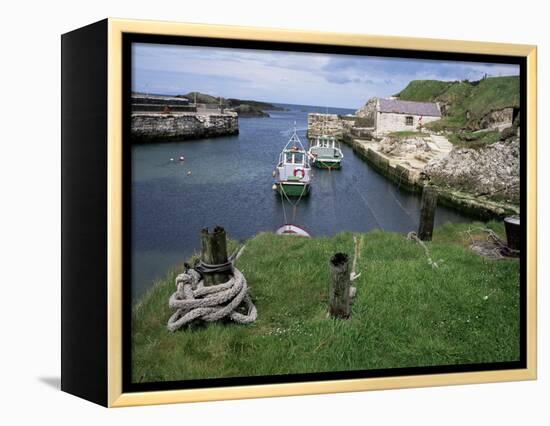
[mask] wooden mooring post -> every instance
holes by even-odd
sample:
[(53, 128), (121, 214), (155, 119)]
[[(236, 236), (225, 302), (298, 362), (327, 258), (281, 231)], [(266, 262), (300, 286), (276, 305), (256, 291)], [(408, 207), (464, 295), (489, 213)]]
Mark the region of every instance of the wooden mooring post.
[(228, 260), (227, 249), (226, 233), (223, 227), (217, 225), (211, 234), (207, 228), (202, 229), (201, 234), (201, 260), (200, 271), (203, 276), (205, 285), (214, 285), (223, 283), (229, 280), (232, 271), (231, 264)]
[(351, 285), (349, 269), (349, 258), (347, 254), (343, 253), (336, 253), (330, 260), (329, 264), (330, 266), (331, 286), (329, 304), (329, 313), (331, 317), (346, 319), (350, 317), (351, 313), (351, 306), (350, 287)]
[(421, 202), (420, 221), (419, 220), (418, 236), (421, 241), (431, 241), (433, 232), (435, 215), (437, 204), (438, 193), (435, 187), (427, 185), (423, 187)]

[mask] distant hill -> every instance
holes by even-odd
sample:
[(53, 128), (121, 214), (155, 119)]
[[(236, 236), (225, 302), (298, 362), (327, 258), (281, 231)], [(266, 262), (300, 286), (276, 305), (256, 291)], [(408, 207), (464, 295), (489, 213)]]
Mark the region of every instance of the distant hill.
[(219, 103), (219, 97), (215, 97), (210, 95), (198, 92), (189, 92), (189, 93), (182, 95), (178, 95), (187, 98), (190, 102), (194, 102), (195, 100), (195, 95), (196, 97), (196, 102), (199, 103), (212, 104)]
[(489, 77), (475, 82), (463, 81), (450, 82), (433, 80), (415, 80), (410, 82), (406, 88), (399, 92), (396, 96), (403, 100), (426, 102), (439, 102), (444, 116), (440, 121), (431, 123), (431, 127), (441, 129), (445, 128), (451, 130), (465, 129), (476, 130), (480, 128), (481, 119), (486, 115), (494, 111), (509, 107), (519, 108), (520, 96), (519, 76), (508, 76), (504, 77)]
[(236, 111), (240, 117), (269, 117), (269, 114), (257, 107), (247, 104), (241, 104), (236, 106), (231, 106), (232, 110)]
[(260, 109), (264, 110), (279, 111), (284, 110), (284, 108), (266, 102), (250, 100), (244, 100), (232, 98), (228, 98), (227, 101), (233, 106), (243, 105), (247, 105), (251, 107)]
[[(224, 106), (234, 109), (241, 116), (269, 117), (269, 114), (264, 111), (278, 111), (285, 109), (266, 102), (250, 100), (243, 100), (235, 98), (222, 98)], [(187, 98), (193, 103), (195, 99), (195, 94), (197, 103), (214, 104), (219, 104), (221, 98), (198, 92), (190, 92), (182, 96)]]

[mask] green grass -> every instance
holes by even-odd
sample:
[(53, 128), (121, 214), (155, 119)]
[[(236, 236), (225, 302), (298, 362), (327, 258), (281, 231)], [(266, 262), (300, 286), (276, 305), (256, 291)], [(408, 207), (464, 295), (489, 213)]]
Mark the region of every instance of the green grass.
[(489, 112), (507, 107), (519, 107), (520, 97), (519, 76), (510, 76), (508, 77), (498, 77), (481, 80), (479, 84), (473, 88), (469, 96), (465, 99), (464, 106), (471, 114), (473, 119), (478, 119)]
[[(519, 356), (519, 263), (514, 260), (490, 261), (479, 256), (467, 248), (470, 238), (465, 231), (478, 225), (446, 225), (436, 230), (433, 243), (427, 243), (439, 268), (433, 269), (428, 263), (423, 249), (400, 234), (377, 231), (362, 234), (358, 270), (362, 275), (355, 283), (357, 290), (350, 320), (335, 320), (326, 317), (329, 285), (328, 259), (339, 250), (353, 255), (353, 236), (349, 233), (311, 239), (261, 234), (250, 240), (237, 266), (245, 274), (258, 310), (258, 321), (251, 325), (220, 323), (194, 326), (171, 333), (165, 329), (170, 312), (166, 303), (174, 288), (175, 271), (156, 284), (133, 309), (133, 381), (140, 382), (367, 369), (425, 366), (517, 360)], [(490, 224), (491, 228), (502, 234), (502, 224)], [(481, 238), (482, 232), (473, 231), (474, 238)]]
[(446, 92), (453, 84), (453, 82), (448, 82), (436, 80), (412, 80), (407, 86), (407, 87), (397, 94), (401, 99), (420, 102), (431, 102), (436, 97)]
[(403, 139), (413, 137), (423, 138), (424, 137), (430, 137), (430, 134), (422, 132), (414, 131), (395, 131), (397, 132), (392, 132), (388, 134), (388, 136), (394, 138), (399, 139)]
[(476, 130), (480, 128), (480, 120), (488, 113), (508, 107), (518, 108), (520, 99), (519, 76), (506, 76), (504, 77), (490, 77), (474, 82), (463, 81), (447, 82), (431, 80), (412, 80), (407, 87), (398, 94), (400, 99), (412, 101), (427, 102), (438, 102), (442, 105), (447, 107), (444, 116), (441, 120), (427, 124), (428, 128), (436, 131), (445, 130), (456, 131), (460, 129)]
[(496, 131), (480, 132), (475, 133), (466, 131), (467, 132), (455, 133), (449, 135), (449, 140), (453, 145), (457, 147), (476, 148), (480, 148), (495, 143), (501, 139), (501, 132), (494, 130)]

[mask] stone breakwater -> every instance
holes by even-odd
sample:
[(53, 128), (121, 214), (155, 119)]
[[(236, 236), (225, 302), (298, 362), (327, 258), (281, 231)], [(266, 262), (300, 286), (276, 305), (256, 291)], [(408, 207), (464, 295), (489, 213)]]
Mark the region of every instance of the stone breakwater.
[(327, 135), (334, 136), (340, 139), (353, 126), (355, 117), (349, 116), (342, 116), (335, 114), (309, 113), (308, 116), (308, 125), (307, 134), (309, 138), (311, 138), (322, 135)]
[(169, 113), (137, 112), (132, 114), (131, 133), (133, 141), (142, 143), (147, 142), (158, 142), (176, 140), (184, 140), (232, 135), (239, 134), (238, 115), (234, 112), (212, 113)]

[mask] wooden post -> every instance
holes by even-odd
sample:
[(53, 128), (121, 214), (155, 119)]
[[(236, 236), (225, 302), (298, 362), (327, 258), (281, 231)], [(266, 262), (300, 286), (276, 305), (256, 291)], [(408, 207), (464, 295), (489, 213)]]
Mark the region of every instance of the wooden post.
[(438, 193), (435, 187), (426, 185), (423, 189), (421, 201), (420, 222), (419, 220), (418, 236), (421, 241), (431, 241), (433, 232), (435, 215), (437, 204)]
[[(216, 265), (228, 263), (226, 236), (224, 228), (220, 226), (216, 226), (211, 234), (207, 228), (202, 229), (201, 234), (201, 261), (207, 265)], [(202, 271), (205, 286), (206, 285), (214, 285), (223, 283), (229, 280), (231, 273), (230, 267), (227, 271), (212, 273)]]
[(330, 260), (331, 290), (329, 304), (329, 314), (333, 317), (345, 319), (349, 318), (351, 314), (350, 286), (349, 259), (347, 254), (341, 253), (336, 253)]

